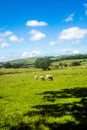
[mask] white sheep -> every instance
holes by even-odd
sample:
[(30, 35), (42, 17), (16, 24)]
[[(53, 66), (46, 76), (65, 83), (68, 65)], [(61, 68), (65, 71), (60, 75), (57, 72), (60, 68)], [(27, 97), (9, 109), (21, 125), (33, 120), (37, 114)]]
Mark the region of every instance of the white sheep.
[(38, 80), (38, 76), (36, 75), (33, 77), (37, 80)]
[(48, 80), (53, 80), (53, 79), (52, 75), (48, 74), (46, 76), (47, 81)]
[(35, 72), (32, 73), (35, 75)]
[(45, 80), (44, 76), (40, 76), (41, 81), (42, 80)]

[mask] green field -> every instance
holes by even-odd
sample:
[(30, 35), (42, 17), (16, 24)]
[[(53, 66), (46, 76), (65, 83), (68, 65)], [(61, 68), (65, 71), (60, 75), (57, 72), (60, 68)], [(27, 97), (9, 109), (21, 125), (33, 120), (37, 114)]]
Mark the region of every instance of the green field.
[[(77, 130), (81, 129), (84, 130), (87, 126), (87, 66), (81, 66), (77, 67), (67, 67), (67, 68), (44, 71), (37, 69), (32, 68), (16, 69), (0, 69), (0, 130), (59, 130), (73, 130)], [(53, 75), (53, 81), (47, 81), (49, 80), (41, 81), (40, 79), (36, 80), (34, 78), (33, 71), (35, 71), (38, 76), (43, 75), (45, 76), (48, 73)]]

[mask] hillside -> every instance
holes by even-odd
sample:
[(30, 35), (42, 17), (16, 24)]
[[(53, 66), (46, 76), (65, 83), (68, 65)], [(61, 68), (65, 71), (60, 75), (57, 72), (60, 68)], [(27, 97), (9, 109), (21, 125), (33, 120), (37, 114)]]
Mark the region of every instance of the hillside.
[[(9, 63), (12, 65), (17, 65), (17, 67), (29, 67), (33, 66), (36, 60), (37, 59), (41, 57), (33, 57), (31, 58), (19, 59), (11, 61), (0, 63), (0, 67), (1, 67), (6, 64)], [(68, 55), (54, 56), (48, 56), (49, 60), (50, 58), (52, 62), (57, 62), (66, 60), (70, 60), (83, 59), (83, 60), (87, 59), (87, 54), (78, 54), (74, 55)]]

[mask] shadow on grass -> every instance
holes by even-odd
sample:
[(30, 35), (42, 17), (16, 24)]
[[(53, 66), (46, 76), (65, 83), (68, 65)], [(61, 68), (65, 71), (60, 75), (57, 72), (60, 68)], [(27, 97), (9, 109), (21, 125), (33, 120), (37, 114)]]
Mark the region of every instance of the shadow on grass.
[[(43, 128), (47, 128), (47, 130), (66, 130), (64, 129), (71, 130), (80, 130), (78, 129), (85, 130), (87, 127), (87, 88), (86, 88), (76, 87), (78, 88), (70, 89), (64, 89), (60, 91), (45, 91), (39, 95), (43, 96), (43, 101), (48, 101), (48, 104), (33, 106), (32, 111), (30, 111), (24, 114), (24, 117), (33, 118), (37, 116), (41, 118), (33, 120), (31, 121), (33, 122), (23, 123), (21, 122), (18, 126), (14, 126), (9, 130), (46, 130)], [(61, 103), (55, 104), (55, 101), (59, 99), (63, 99), (74, 98), (72, 97), (76, 98), (80, 98), (80, 100), (78, 102), (64, 103), (65, 102)], [(56, 118), (60, 118), (66, 116), (64, 115), (68, 116), (72, 116), (78, 123), (77, 123), (73, 121), (67, 120), (67, 122), (65, 123), (62, 122), (62, 125), (60, 122), (56, 121)], [(50, 117), (55, 119), (53, 121), (49, 121), (49, 119)], [(42, 126), (44, 127), (41, 127)]]
[(0, 96), (0, 99), (4, 98), (2, 97), (4, 96)]

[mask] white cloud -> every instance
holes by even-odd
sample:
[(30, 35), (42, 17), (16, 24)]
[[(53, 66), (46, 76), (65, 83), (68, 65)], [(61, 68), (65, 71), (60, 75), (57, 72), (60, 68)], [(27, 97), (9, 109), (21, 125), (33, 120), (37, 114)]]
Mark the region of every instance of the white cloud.
[(13, 35), (9, 37), (9, 40), (12, 41), (17, 41), (18, 39), (19, 38), (14, 35)]
[(74, 27), (66, 29), (65, 29), (61, 32), (59, 36), (59, 40), (69, 40), (80, 39), (84, 38), (87, 34), (87, 29), (82, 29), (78, 27)]
[(23, 52), (21, 56), (21, 58), (26, 58), (31, 57), (35, 57), (40, 55), (40, 51), (37, 51), (35, 50), (30, 53), (28, 52)]
[(75, 50), (74, 49), (73, 54), (79, 54), (80, 53), (79, 50)]
[(75, 14), (73, 13), (69, 15), (64, 21), (69, 22), (69, 21), (73, 21), (73, 18)]
[(28, 52), (23, 52), (21, 56), (21, 58), (26, 58), (30, 57), (30, 53)]
[(13, 34), (13, 32), (9, 31), (5, 31), (4, 33), (0, 33), (0, 37), (5, 37), (9, 36)]
[(10, 31), (6, 31), (4, 34), (5, 38), (7, 36), (9, 36), (14, 33)]
[(43, 21), (31, 20), (26, 22), (26, 26), (33, 26), (31, 27), (38, 26), (46, 26), (47, 24), (47, 23)]
[(7, 43), (2, 43), (1, 45), (0, 43), (0, 48), (3, 48), (11, 46)]
[(77, 49), (73, 50), (72, 48), (65, 48), (61, 50), (61, 54), (66, 55), (67, 55), (70, 54), (68, 55), (73, 54), (79, 54), (81, 52)]
[(19, 38), (15, 35), (14, 34), (13, 32), (9, 31), (4, 31), (6, 32), (1, 32), (0, 35), (0, 42), (2, 43), (6, 43), (6, 45), (4, 44), (1, 45), (2, 49), (4, 45), (5, 47), (8, 46), (7, 43), (8, 39), (12, 42), (21, 42), (25, 39), (23, 38)]
[(21, 42), (25, 39), (23, 38), (19, 38), (15, 35), (13, 35), (9, 37), (9, 40), (12, 42)]
[(47, 36), (43, 33), (39, 31), (35, 30), (31, 30), (30, 33), (32, 35), (30, 39), (31, 41), (35, 41), (40, 40), (46, 37)]
[(31, 54), (32, 56), (36, 56), (40, 55), (40, 51), (39, 51), (34, 50), (34, 52), (33, 50)]
[(51, 41), (49, 44), (52, 46), (56, 45), (56, 42), (55, 41)]
[(4, 62), (8, 60), (7, 59), (5, 56), (0, 56), (0, 62)]

